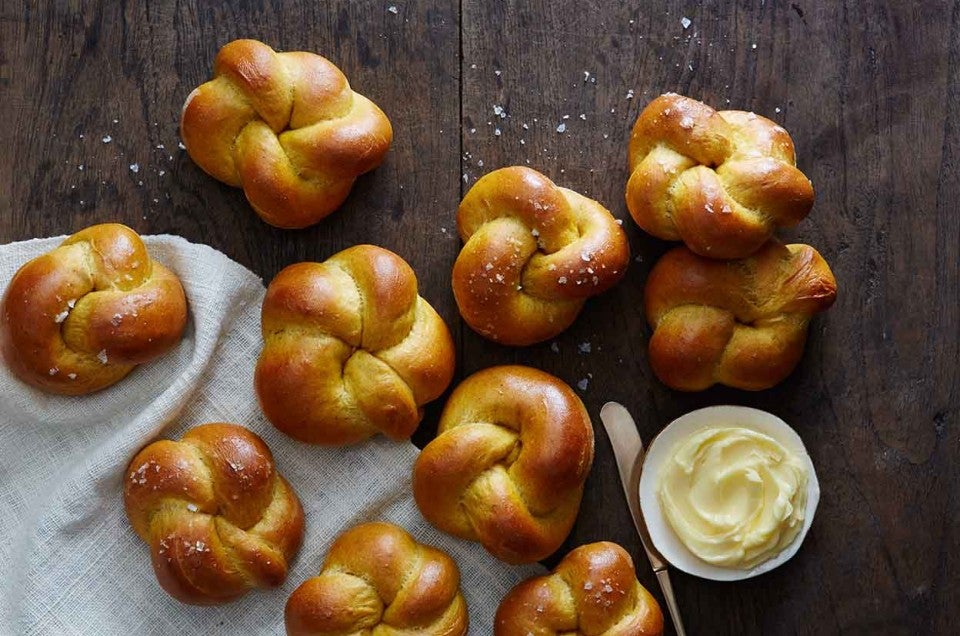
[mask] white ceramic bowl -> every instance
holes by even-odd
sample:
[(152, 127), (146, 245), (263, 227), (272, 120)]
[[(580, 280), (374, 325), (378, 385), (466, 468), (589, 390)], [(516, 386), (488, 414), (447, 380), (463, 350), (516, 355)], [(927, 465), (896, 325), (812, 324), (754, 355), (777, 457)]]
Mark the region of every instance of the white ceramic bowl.
[[(797, 553), (811, 525), (819, 502), (820, 490), (814, 466), (798, 434), (782, 419), (765, 411), (741, 406), (714, 406), (693, 411), (674, 420), (657, 435), (650, 444), (645, 457), (639, 486), (641, 508), (652, 542), (665, 559), (677, 569), (702, 578), (720, 581), (734, 581), (758, 576), (783, 564)], [(740, 569), (717, 566), (704, 561), (689, 551), (673, 530), (662, 511), (657, 493), (662, 467), (671, 459), (677, 444), (704, 428), (713, 428), (720, 426), (736, 426), (751, 429), (771, 437), (797, 456), (808, 470), (808, 490), (803, 527), (794, 539), (776, 556), (750, 569)]]

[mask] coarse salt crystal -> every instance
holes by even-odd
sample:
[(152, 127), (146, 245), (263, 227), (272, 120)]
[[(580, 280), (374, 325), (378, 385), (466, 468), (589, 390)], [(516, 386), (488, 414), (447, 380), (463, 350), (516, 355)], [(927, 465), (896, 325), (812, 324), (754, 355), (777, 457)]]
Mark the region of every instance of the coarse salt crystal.
[(499, 128), (495, 128), (494, 133), (495, 136), (501, 136), (501, 131)]
[(69, 314), (69, 310), (64, 310), (55, 316), (55, 322), (57, 323), (61, 323), (66, 319)]
[(691, 116), (684, 116), (679, 123), (680, 127), (686, 130), (691, 130), (694, 126), (694, 122)]
[(629, 89), (626, 95), (626, 99), (629, 100), (633, 99), (634, 95), (634, 91), (633, 89)]
[(387, 11), (393, 14), (398, 14), (398, 9), (396, 6), (392, 5), (387, 8)]
[(583, 342), (578, 345), (578, 351), (583, 354), (584, 353), (590, 353), (592, 349), (592, 346), (590, 342)]
[(681, 23), (684, 29), (688, 29), (691, 26), (692, 22), (690, 19), (685, 16), (681, 18)]
[(492, 263), (488, 262), (484, 267), (485, 270), (488, 271), (492, 270), (494, 266), (493, 265)]
[(138, 163), (134, 163), (129, 165), (129, 170), (134, 173), (138, 173), (140, 169), (140, 167)]
[(553, 352), (555, 353), (559, 353), (559, 346), (557, 342), (553, 342), (550, 347)]
[(589, 380), (586, 378), (584, 378), (579, 381), (578, 380), (577, 387), (582, 391), (586, 391), (589, 383)]
[(102, 137), (102, 143), (107, 144), (111, 143), (112, 142), (112, 138), (110, 135), (106, 135)]
[(559, 133), (564, 133), (566, 129), (566, 123), (562, 123), (557, 126), (556, 131)]
[(74, 380), (77, 378), (77, 374), (75, 373), (70, 373), (69, 372), (68, 377), (70, 380)]
[(108, 357), (105, 349), (102, 349), (97, 355), (98, 360), (105, 366), (108, 362)]
[(567, 283), (567, 278), (564, 276), (560, 276), (562, 277), (559, 277), (557, 282), (562, 285)]
[(196, 512), (198, 511), (198, 507), (193, 503), (188, 503), (186, 507), (187, 507), (188, 511), (192, 512)]
[(54, 367), (49, 369), (48, 374), (51, 376), (55, 375), (60, 370), (56, 367)]
[(493, 105), (493, 113), (501, 118), (506, 118), (507, 114), (505, 110), (502, 106), (498, 105)]

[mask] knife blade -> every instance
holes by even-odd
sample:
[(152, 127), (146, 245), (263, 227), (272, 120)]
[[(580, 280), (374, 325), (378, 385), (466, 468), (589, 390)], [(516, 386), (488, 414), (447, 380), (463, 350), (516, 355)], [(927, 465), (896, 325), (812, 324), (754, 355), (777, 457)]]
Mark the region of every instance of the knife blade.
[(600, 417), (612, 445), (624, 492), (634, 525), (651, 566), (660, 585), (671, 618), (678, 636), (686, 636), (665, 560), (653, 544), (642, 515), (639, 497), (639, 485), (644, 455), (643, 444), (633, 419), (625, 407), (617, 402), (608, 402), (601, 408)]

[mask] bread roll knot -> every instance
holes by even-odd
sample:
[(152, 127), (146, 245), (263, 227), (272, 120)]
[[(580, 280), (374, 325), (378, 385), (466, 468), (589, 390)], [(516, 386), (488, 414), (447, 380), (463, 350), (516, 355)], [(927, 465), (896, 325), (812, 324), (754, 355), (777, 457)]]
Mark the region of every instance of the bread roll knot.
[(281, 228), (300, 228), (316, 223), (343, 204), (357, 176), (379, 166), (392, 141), (392, 130), (389, 120), (373, 102), (352, 90), (344, 74), (327, 59), (309, 52), (278, 53), (258, 40), (235, 40), (223, 46), (215, 59), (213, 79), (199, 86), (186, 98), (181, 117), (181, 136), (192, 159), (208, 174), (232, 186), (242, 187), (251, 205), (266, 222)]
[(464, 197), (457, 214), (458, 230), (464, 245), (454, 265), (452, 286), (461, 315), (474, 330), (491, 340), (510, 345), (529, 345), (558, 335), (572, 323), (588, 298), (606, 291), (624, 276), (629, 260), (629, 247), (625, 234), (609, 211), (598, 203), (571, 190), (557, 186), (549, 179), (535, 170), (516, 166), (496, 170), (479, 179)]
[(636, 223), (650, 234), (665, 240), (682, 240), (697, 255), (721, 259), (743, 258), (758, 250), (773, 234), (776, 228), (797, 225), (810, 211), (815, 200), (811, 181), (797, 168), (793, 142), (785, 129), (766, 118), (743, 111), (717, 111), (693, 99), (669, 93), (655, 99), (643, 110), (634, 126), (629, 145), (630, 178), (626, 190), (627, 205)]
[(440, 529), (461, 538), (479, 542), (497, 558), (510, 563), (526, 563), (541, 560), (559, 548), (571, 529), (579, 508), (585, 479), (592, 465), (594, 444), (592, 425), (582, 402), (564, 382), (542, 371), (519, 365), (488, 368), (465, 379), (452, 393), (441, 416), (437, 437), (425, 447), (415, 462), (413, 478), (414, 497), (425, 518)]
[(565, 556), (551, 573), (523, 581), (511, 590), (502, 601), (496, 614), (494, 636), (525, 636), (529, 634), (560, 634), (600, 636), (660, 636), (663, 632), (663, 615), (655, 599), (638, 581), (632, 559), (621, 546), (609, 542), (599, 542), (578, 547)]
[(68, 395), (86, 394), (110, 386), (124, 377), (137, 365), (150, 361), (171, 349), (180, 341), (187, 320), (187, 303), (181, 283), (172, 272), (150, 257), (142, 240), (131, 228), (118, 224), (102, 224), (89, 227), (67, 238), (59, 247), (28, 262), (17, 271), (7, 287), (0, 310), (0, 349), (11, 371), (24, 382), (44, 391)]
[(290, 562), (299, 549), (304, 529), (304, 516), (299, 500), (287, 482), (277, 473), (270, 450), (257, 435), (238, 425), (212, 422), (189, 430), (180, 441), (161, 440), (148, 445), (133, 458), (125, 474), (124, 497), (126, 512), (134, 531), (150, 548), (154, 570), (161, 586), (172, 596), (185, 603), (207, 605), (228, 602), (254, 588), (275, 587), (285, 580)]
[(836, 298), (836, 281), (827, 263), (814, 248), (803, 244), (784, 245), (772, 239), (752, 256), (741, 260), (721, 261), (700, 257), (684, 247), (675, 248), (663, 256), (652, 269), (645, 287), (645, 312), (653, 331), (649, 346), (650, 364), (657, 376), (671, 388), (689, 391), (702, 390), (716, 383), (749, 390), (770, 388), (785, 379), (798, 363), (803, 353), (809, 321), (814, 314), (828, 309)]
[(285, 618), (287, 636), (346, 636), (356, 634), (416, 633), (425, 636), (461, 636), (467, 633), (468, 613), (460, 587), (459, 570), (451, 558), (439, 550), (416, 542), (406, 531), (390, 523), (374, 522), (357, 526), (340, 535), (331, 547), (319, 575), (308, 579), (293, 592), (286, 605)]
[(263, 349), (255, 373), (256, 390), (265, 415), (277, 428), (297, 439), (311, 443), (333, 445), (354, 443), (379, 433), (398, 440), (410, 438), (422, 418), (422, 406), (442, 394), (454, 376), (454, 346), (448, 328), (433, 308), (418, 294), (415, 273), (404, 260), (386, 249), (364, 244), (340, 252), (323, 263), (299, 263), (286, 268), (269, 284), (262, 310)]

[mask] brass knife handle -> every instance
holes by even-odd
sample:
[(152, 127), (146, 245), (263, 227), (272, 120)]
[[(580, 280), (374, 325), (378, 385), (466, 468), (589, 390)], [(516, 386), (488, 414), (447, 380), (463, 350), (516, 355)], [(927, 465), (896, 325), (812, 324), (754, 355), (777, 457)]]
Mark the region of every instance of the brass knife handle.
[(668, 570), (659, 570), (655, 573), (664, 596), (668, 611), (671, 617), (677, 636), (685, 636), (685, 632), (674, 592), (672, 586)]

